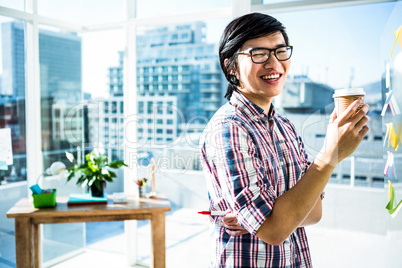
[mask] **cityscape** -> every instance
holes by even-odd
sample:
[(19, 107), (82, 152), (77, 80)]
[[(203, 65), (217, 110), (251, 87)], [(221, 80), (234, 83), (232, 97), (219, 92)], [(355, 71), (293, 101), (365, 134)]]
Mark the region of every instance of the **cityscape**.
[[(137, 126), (138, 161), (150, 161), (142, 159), (153, 157), (160, 161), (173, 153), (187, 158), (180, 164), (175, 164), (173, 159), (163, 167), (173, 169), (184, 167), (189, 170), (199, 170), (198, 137), (213, 114), (225, 101), (226, 81), (220, 69), (217, 53), (217, 44), (205, 43), (206, 24), (202, 22), (151, 29), (138, 37), (137, 48), (137, 116), (131, 119)], [(41, 88), (42, 146), (45, 156), (45, 167), (56, 161), (65, 161), (64, 150), (75, 152), (79, 150), (89, 151), (96, 147), (104, 147), (111, 159), (124, 158), (124, 124), (128, 122), (124, 115), (123, 94), (124, 52), (118, 51), (118, 65), (108, 67), (109, 89), (109, 97), (93, 97), (89, 94), (81, 91), (81, 38), (72, 33), (57, 33), (42, 29), (39, 36), (41, 71)], [(1, 86), (0, 127), (11, 127), (15, 165), (7, 172), (1, 171), (3, 180), (10, 182), (26, 179), (25, 139), (25, 85), (23, 24), (17, 21), (2, 23), (3, 57), (3, 73)], [(275, 100), (275, 108), (292, 119), (299, 131), (303, 130), (306, 147), (311, 149), (311, 158), (323, 142), (325, 123), (318, 128), (306, 126), (306, 121), (314, 121), (316, 125), (332, 111), (332, 96), (334, 89), (325, 84), (312, 81), (307, 75), (290, 75), (285, 86), (283, 94)], [(383, 161), (378, 161), (382, 137), (381, 118), (378, 113), (381, 96), (379, 82), (364, 86), (369, 96), (366, 100), (372, 108), (372, 119), (370, 124), (375, 125), (365, 141), (368, 146), (362, 146), (355, 154), (357, 161), (370, 162), (371, 170), (358, 170), (356, 183), (361, 185), (383, 187), (383, 181), (381, 167)], [(337, 183), (350, 183), (350, 164), (346, 163), (332, 175)]]
[[(156, 190), (170, 200), (172, 210), (166, 214), (166, 267), (207, 267), (210, 234), (208, 218), (199, 216), (196, 211), (209, 209), (208, 192), (200, 162), (199, 138), (207, 123), (220, 106), (227, 102), (225, 95), (227, 82), (221, 70), (218, 57), (219, 36), (231, 18), (243, 12), (243, 1), (158, 1), (137, 1), (97, 2), (96, 10), (88, 0), (75, 5), (53, 1), (38, 1), (38, 12), (34, 15), (25, 7), (15, 7), (7, 3), (0, 7), (0, 128), (11, 129), (13, 164), (0, 172), (0, 267), (16, 267), (15, 220), (6, 217), (6, 212), (22, 198), (31, 198), (30, 186), (38, 182), (43, 189), (57, 189), (57, 197), (63, 197), (73, 193), (85, 193), (84, 189), (66, 181), (65, 174), (50, 176), (38, 175), (57, 160), (71, 166), (65, 155), (66, 150), (81, 159), (95, 148), (104, 148), (110, 160), (124, 159), (130, 166), (116, 172), (118, 178), (107, 186), (108, 197), (116, 193), (137, 194), (136, 180), (152, 175), (151, 163), (156, 163)], [(396, 175), (402, 165), (401, 153), (385, 135), (387, 122), (394, 122), (395, 131), (402, 117), (389, 108), (381, 115), (387, 94), (392, 88), (396, 101), (401, 99), (401, 69), (402, 49), (395, 44), (394, 57), (389, 58), (402, 13), (402, 1), (381, 1), (373, 3), (333, 1), (317, 6), (314, 1), (251, 1), (251, 7), (273, 15), (285, 25), (293, 48), (291, 68), (281, 95), (275, 98), (274, 105), (277, 112), (289, 118), (302, 138), (310, 161), (314, 160), (325, 141), (326, 129), (332, 111), (334, 90), (348, 87), (363, 88), (366, 93), (365, 101), (370, 107), (369, 132), (353, 155), (344, 160), (336, 167), (325, 189), (322, 220), (317, 224), (306, 227), (315, 267), (400, 267), (401, 217), (391, 215), (386, 207), (388, 200), (388, 180), (392, 181), (398, 201), (402, 190), (400, 180), (391, 171), (385, 176), (386, 158), (392, 151)], [(133, 231), (123, 221), (62, 224), (43, 224), (41, 228), (42, 256), (42, 267), (78, 267), (89, 261), (99, 260), (99, 267), (126, 267), (127, 262), (137, 261), (140, 267), (152, 266), (150, 221), (129, 221), (138, 227)], [(126, 17), (124, 3), (137, 3), (135, 18)], [(131, 243), (138, 244), (138, 248), (128, 248), (126, 239)], [(198, 252), (182, 259), (183, 252)], [(36, 109), (40, 99), (40, 118)], [(36, 22), (38, 32), (31, 31)], [(99, 257), (91, 257), (95, 251)]]

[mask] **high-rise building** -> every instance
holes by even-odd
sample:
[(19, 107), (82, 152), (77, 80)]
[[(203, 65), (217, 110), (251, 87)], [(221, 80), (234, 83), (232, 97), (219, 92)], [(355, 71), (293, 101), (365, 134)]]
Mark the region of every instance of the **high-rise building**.
[[(210, 118), (224, 101), (223, 96), (227, 85), (219, 65), (217, 44), (208, 44), (205, 40), (206, 24), (201, 22), (191, 24), (159, 28), (147, 31), (137, 36), (137, 83), (139, 96), (173, 96), (177, 98), (178, 108), (183, 114), (186, 122), (195, 117), (203, 117)], [(110, 93), (115, 96), (123, 96), (123, 53), (120, 52), (119, 66), (109, 68), (110, 82)]]
[[(48, 166), (54, 161), (64, 158), (64, 150), (74, 147), (64, 135), (66, 131), (62, 115), (81, 100), (82, 85), (81, 68), (81, 38), (74, 33), (54, 32), (47, 30), (39, 29), (39, 55), (40, 77), (40, 93), (42, 148), (44, 152), (44, 166)], [(0, 118), (0, 125), (11, 128), (13, 133), (13, 144), (18, 144), (18, 160), (14, 166), (19, 174), (26, 168), (25, 155), (25, 101), (30, 101), (25, 98), (26, 71), (31, 71), (25, 69), (25, 46), (24, 23), (19, 21), (3, 22), (1, 26), (2, 44), (2, 75), (0, 91), (0, 102), (6, 111), (11, 110), (18, 111), (17, 116), (10, 121), (5, 117)], [(69, 127), (68, 131), (73, 132), (75, 136), (82, 137), (82, 131), (81, 124), (74, 122)]]
[[(72, 103), (79, 101), (81, 97), (81, 72), (81, 38), (72, 33), (51, 32), (40, 28), (39, 33), (39, 53), (41, 97), (51, 97), (56, 101), (62, 99), (68, 100)], [(25, 97), (25, 66), (24, 33), (24, 23), (17, 21), (2, 23), (2, 47), (3, 69), (1, 95), (16, 97)]]
[[(158, 28), (139, 33), (137, 37), (137, 76), (138, 114), (140, 122), (137, 131), (139, 140), (145, 138), (154, 144), (168, 144), (180, 136), (190, 132), (201, 131), (202, 127), (223, 103), (226, 86), (226, 81), (220, 68), (219, 64), (217, 44), (206, 44), (206, 25), (202, 22), (196, 22), (190, 24)], [(109, 68), (110, 90), (111, 95), (122, 100), (123, 92), (123, 72), (124, 56), (123, 52), (119, 52), (119, 65)]]
[(1, 95), (16, 97), (25, 97), (25, 79), (24, 34), (24, 26), (22, 22), (13, 21), (13, 22), (2, 23), (2, 65), (3, 69), (2, 80)]

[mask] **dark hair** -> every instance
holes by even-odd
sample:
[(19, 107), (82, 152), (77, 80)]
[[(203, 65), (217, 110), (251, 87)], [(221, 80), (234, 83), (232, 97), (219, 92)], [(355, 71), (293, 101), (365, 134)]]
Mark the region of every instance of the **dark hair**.
[[(239, 84), (239, 81), (236, 76), (230, 73), (233, 67), (236, 71), (237, 67), (236, 61), (237, 57), (236, 53), (246, 41), (268, 35), (278, 31), (280, 31), (285, 39), (286, 45), (289, 45), (289, 40), (283, 24), (273, 17), (265, 14), (257, 13), (251, 13), (242, 16), (235, 19), (227, 25), (221, 37), (219, 45), (219, 58), (221, 67), (229, 83), (225, 97), (229, 100)], [(225, 59), (228, 59), (226, 65), (225, 64)]]

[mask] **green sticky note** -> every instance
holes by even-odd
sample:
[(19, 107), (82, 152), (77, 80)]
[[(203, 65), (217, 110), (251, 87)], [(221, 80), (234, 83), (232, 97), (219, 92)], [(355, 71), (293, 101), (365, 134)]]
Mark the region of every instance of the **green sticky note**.
[(395, 190), (390, 181), (388, 179), (389, 187), (389, 201), (387, 205), (386, 204), (386, 208), (393, 218), (394, 217), (398, 214), (399, 210), (402, 208), (402, 199), (398, 204), (395, 197)]

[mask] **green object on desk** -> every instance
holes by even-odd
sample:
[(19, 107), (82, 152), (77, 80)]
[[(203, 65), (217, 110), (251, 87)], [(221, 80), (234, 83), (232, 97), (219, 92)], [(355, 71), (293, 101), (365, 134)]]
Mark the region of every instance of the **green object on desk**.
[(69, 197), (69, 199), (67, 203), (69, 206), (72, 205), (81, 205), (100, 204), (107, 204), (107, 199), (106, 195), (103, 197), (94, 197), (90, 194), (70, 194)]
[(48, 189), (52, 191), (49, 193), (43, 192), (40, 194), (32, 194), (33, 200), (33, 204), (35, 208), (39, 208), (54, 207), (56, 206), (56, 189)]

